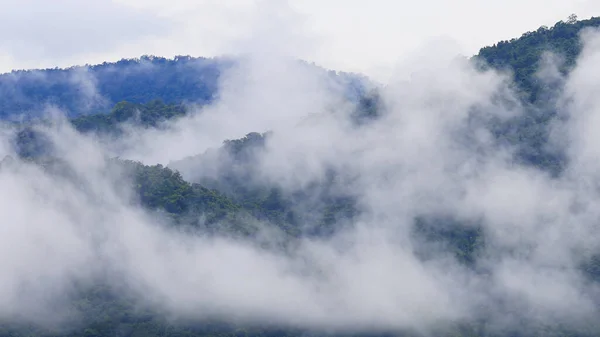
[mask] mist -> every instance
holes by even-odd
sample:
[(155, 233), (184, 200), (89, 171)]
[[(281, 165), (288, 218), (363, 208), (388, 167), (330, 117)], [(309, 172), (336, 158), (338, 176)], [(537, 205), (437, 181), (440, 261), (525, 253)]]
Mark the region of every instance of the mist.
[[(4, 220), (0, 230), (0, 320), (17, 318), (41, 324), (61, 323), (70, 311), (64, 300), (81, 285), (105, 282), (147, 307), (177, 319), (197, 321), (216, 319), (238, 323), (292, 327), (331, 331), (415, 331), (426, 334), (464, 323), (484, 320), (493, 329), (562, 325), (584, 330), (597, 325), (599, 288), (580, 267), (600, 251), (597, 222), (599, 217), (597, 128), (600, 100), (596, 93), (600, 53), (600, 31), (587, 31), (581, 36), (584, 47), (575, 68), (564, 78), (557, 70), (556, 59), (548, 58), (540, 72), (560, 84), (555, 96), (558, 115), (549, 126), (552, 146), (567, 154), (565, 168), (558, 176), (516, 160), (517, 146), (495, 141), (489, 123), (518, 118), (529, 111), (512, 86), (510, 74), (480, 69), (472, 61), (456, 56), (451, 45), (433, 43), (401, 64), (389, 84), (379, 87), (383, 106), (382, 115), (361, 126), (351, 120), (357, 103), (347, 100), (343, 87), (321, 71), (293, 59), (298, 51), (285, 49), (287, 39), (300, 34), (296, 28), (274, 30), (259, 26), (249, 40), (238, 44), (243, 58), (220, 77), (219, 95), (214, 102), (155, 130), (126, 126), (124, 138), (112, 141), (78, 133), (62, 118), (56, 117), (53, 124), (39, 129), (51, 140), (62, 171), (18, 159), (3, 163), (0, 172), (0, 206)], [(205, 155), (184, 165), (177, 161), (218, 148), (224, 140), (240, 138), (249, 132), (271, 132), (262, 150), (256, 152), (249, 183), (280, 187), (288, 195), (324, 181), (332, 171), (336, 174), (329, 194), (354, 198), (361, 213), (328, 237), (302, 236), (287, 250), (261, 244), (282, 240), (272, 224), (248, 218), (261, 234), (260, 239), (207, 235), (185, 232), (136, 202), (129, 175), (112, 165), (115, 155), (149, 164), (160, 163), (178, 168), (186, 179), (217, 178), (221, 168), (231, 164), (232, 159)], [(456, 226), (483, 232), (485, 243), (475, 250), (474, 260), (467, 264), (442, 243), (415, 234), (417, 219), (433, 222), (433, 226)], [(19, 158), (10, 145), (11, 126), (3, 127), (0, 155)], [(92, 80), (83, 73), (88, 94), (97, 99)], [(310, 209), (320, 198), (316, 196), (297, 208)], [(302, 38), (301, 48), (314, 48)]]

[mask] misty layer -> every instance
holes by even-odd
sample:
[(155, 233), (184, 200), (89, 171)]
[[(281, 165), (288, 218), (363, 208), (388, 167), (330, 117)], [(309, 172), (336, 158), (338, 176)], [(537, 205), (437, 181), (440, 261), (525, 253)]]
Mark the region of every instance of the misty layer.
[[(574, 70), (564, 79), (549, 60), (543, 70), (561, 83), (556, 106), (558, 117), (550, 125), (553, 145), (566, 155), (565, 168), (558, 176), (514, 159), (518, 148), (498, 141), (489, 125), (520, 117), (531, 107), (520, 104), (507, 74), (481, 70), (469, 61), (450, 57), (441, 49), (438, 58), (413, 58), (426, 63), (408, 64), (402, 69), (420, 69), (412, 74), (398, 74), (397, 80), (380, 89), (381, 115), (361, 125), (352, 120), (355, 104), (347, 101), (344, 90), (328, 77), (279, 55), (268, 62), (249, 56), (221, 77), (219, 100), (156, 129), (125, 128), (126, 135), (114, 143), (79, 133), (63, 120), (41, 130), (51, 142), (60, 167), (17, 159), (3, 163), (0, 173), (0, 204), (4, 220), (0, 235), (0, 318), (20, 317), (42, 323), (70, 315), (64, 300), (83, 284), (107, 283), (145, 306), (171, 317), (200, 321), (214, 318), (233, 322), (342, 330), (413, 330), (427, 332), (461, 323), (485, 321), (490, 327), (563, 325), (584, 329), (594, 327), (598, 311), (598, 285), (584, 267), (600, 252), (597, 224), (599, 216), (596, 135), (600, 100), (596, 96), (600, 34), (590, 31), (583, 35), (584, 48)], [(324, 202), (321, 196), (350, 198), (356, 214), (327, 224), (333, 228), (331, 236), (282, 235), (272, 222), (249, 218), (257, 232), (247, 236), (204, 235), (202, 231), (184, 231), (137, 203), (131, 179), (107, 158), (117, 155), (150, 164), (171, 162), (188, 180), (218, 182), (224, 170), (240, 163), (231, 154), (217, 155), (210, 151), (225, 140), (267, 130), (271, 133), (250, 153), (248, 162), (238, 168), (250, 185), (277, 187), (297, 210), (313, 211)], [(469, 235), (468, 256), (459, 256), (443, 237)], [(18, 158), (9, 145), (9, 130), (3, 135), (3, 154)], [(296, 222), (300, 228), (311, 226), (314, 219), (307, 217)], [(201, 154), (193, 160), (179, 160)]]

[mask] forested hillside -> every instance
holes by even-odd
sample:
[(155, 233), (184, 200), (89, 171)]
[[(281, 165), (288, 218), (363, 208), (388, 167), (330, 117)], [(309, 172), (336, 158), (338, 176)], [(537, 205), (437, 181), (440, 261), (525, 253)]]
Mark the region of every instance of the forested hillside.
[(210, 101), (217, 90), (219, 75), (222, 70), (231, 65), (230, 61), (225, 60), (185, 57), (178, 57), (171, 59), (149, 56), (138, 59), (126, 59), (113, 63), (104, 63), (99, 65), (74, 67), (67, 69), (22, 70), (0, 75), (0, 114), (6, 118), (13, 116), (18, 117), (24, 113), (26, 117), (38, 113), (47, 105), (52, 104), (67, 111), (71, 116), (105, 111), (118, 102), (127, 101), (134, 103), (147, 103), (156, 99), (169, 103), (193, 102), (202, 104)]
[[(235, 239), (259, 237), (264, 227), (277, 233), (280, 241), (268, 244), (256, 239), (262, 250), (284, 253), (301, 238), (325, 239), (344, 228), (363, 212), (355, 194), (339, 188), (341, 172), (329, 169), (322, 179), (291, 189), (253, 178), (262, 167), (257, 164), (269, 141), (270, 130), (256, 130), (243, 138), (224, 140), (222, 146), (163, 166), (115, 158), (108, 160), (126, 176), (134, 195), (130, 202), (180, 231), (203, 236), (222, 236)], [(154, 129), (194, 113), (187, 103), (207, 104), (216, 96), (221, 69), (232, 65), (226, 60), (179, 57), (171, 60), (155, 57), (144, 57), (139, 60), (127, 60), (84, 68), (20, 71), (0, 76), (0, 115), (9, 120), (19, 114), (37, 110), (46, 103), (54, 103), (70, 111), (69, 122), (78, 133), (92, 137), (121, 137), (125, 124), (142, 129)], [(19, 321), (0, 322), (0, 336), (263, 336), (267, 337), (300, 336), (419, 336), (419, 331), (343, 334), (308, 328), (302, 329), (266, 324), (247, 325), (215, 320), (194, 321), (171, 319), (158, 309), (145, 307), (133, 296), (111, 286), (109, 281), (97, 284), (74, 286), (68, 306), (74, 322), (69, 329), (41, 327)], [(506, 142), (520, 145), (514, 160), (559, 175), (564, 164), (564, 155), (544, 148), (548, 138), (546, 124), (556, 116), (556, 108), (540, 98), (553, 90), (535, 77), (544, 50), (561, 54), (566, 59), (561, 71), (569, 72), (581, 50), (578, 34), (583, 28), (600, 26), (600, 17), (582, 21), (560, 22), (550, 28), (542, 27), (519, 38), (483, 48), (475, 58), (494, 68), (512, 70), (528, 114), (491, 127), (498, 143)], [(479, 224), (459, 225), (460, 220), (437, 215), (416, 217), (412, 237), (423, 249), (414, 253), (425, 261), (435, 252), (443, 251), (459, 262), (462, 269), (484, 274), (486, 269), (476, 263), (486, 244), (486, 233)], [(27, 165), (40, 166), (50, 175), (59, 174), (75, 179), (69, 164), (55, 152), (53, 142), (30, 121), (19, 121), (10, 125), (17, 130), (12, 140), (18, 158), (6, 157), (0, 164), (0, 170), (20, 170)], [(573, 330), (568, 327), (522, 325), (490, 330), (487, 321), (468, 322), (457, 320), (451, 328), (439, 332), (438, 336), (598, 336), (600, 330)], [(380, 118), (383, 107), (377, 92), (366, 94), (358, 89), (361, 96), (352, 116), (356, 128), (368, 127), (368, 121)], [(579, 264), (592, 287), (598, 283), (598, 258)], [(91, 81), (98, 92), (81, 93), (81, 83)]]
[[(520, 147), (519, 157), (521, 161), (547, 170), (555, 174), (561, 170), (564, 164), (564, 157), (546, 146), (548, 138), (548, 125), (557, 114), (556, 100), (558, 92), (562, 91), (561, 82), (550, 81), (539, 73), (546, 67), (557, 66), (563, 75), (567, 74), (573, 67), (582, 47), (582, 42), (579, 37), (582, 30), (600, 27), (600, 18), (594, 18), (578, 21), (572, 16), (569, 20), (556, 23), (553, 27), (541, 27), (535, 31), (525, 33), (519, 38), (499, 42), (491, 46), (482, 48), (473, 59), (477, 61), (483, 61), (485, 65), (500, 70), (509, 72), (514, 79), (514, 83), (528, 111), (524, 116), (510, 120), (506, 123), (494, 125), (498, 138)], [(553, 55), (550, 62), (545, 55)]]
[[(169, 104), (186, 104), (193, 103), (201, 105), (211, 102), (218, 93), (220, 77), (222, 73), (236, 64), (233, 59), (207, 58), (196, 58), (188, 56), (178, 56), (172, 59), (153, 56), (143, 56), (138, 59), (123, 59), (117, 62), (94, 65), (76, 66), (66, 69), (20, 70), (0, 75), (0, 117), (14, 119), (30, 118), (39, 115), (46, 106), (56, 106), (72, 116), (107, 112), (114, 104), (124, 101), (139, 104), (145, 104), (157, 99)], [(355, 95), (362, 90), (364, 78), (354, 74), (339, 73), (331, 72), (330, 75), (337, 78), (348, 87), (349, 95)], [(326, 69), (314, 68), (326, 74)]]
[(513, 73), (516, 85), (520, 88), (528, 101), (535, 102), (545, 97), (538, 96), (548, 89), (547, 84), (542, 82), (536, 75), (542, 64), (544, 53), (553, 53), (559, 57), (558, 62), (562, 62), (561, 69), (566, 74), (574, 65), (583, 45), (578, 36), (582, 29), (600, 27), (600, 17), (577, 21), (576, 17), (572, 17), (568, 20), (558, 22), (552, 27), (541, 26), (538, 30), (525, 33), (519, 38), (515, 38), (508, 41), (501, 41), (491, 46), (482, 48), (476, 57), (482, 60), (491, 67), (503, 70), (508, 70)]

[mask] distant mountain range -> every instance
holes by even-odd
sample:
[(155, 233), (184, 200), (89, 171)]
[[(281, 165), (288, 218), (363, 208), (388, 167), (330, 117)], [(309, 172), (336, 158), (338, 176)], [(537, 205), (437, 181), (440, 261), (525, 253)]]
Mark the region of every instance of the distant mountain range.
[[(76, 66), (66, 69), (20, 70), (0, 75), (0, 119), (21, 119), (39, 116), (45, 107), (54, 106), (64, 110), (70, 117), (93, 113), (108, 112), (114, 104), (124, 101), (132, 103), (144, 104), (154, 100), (160, 100), (168, 104), (178, 104), (193, 103), (202, 105), (211, 102), (218, 93), (220, 77), (222, 73), (236, 64), (236, 60), (221, 58), (207, 58), (184, 56), (178, 56), (172, 59), (153, 56), (143, 56), (138, 59), (124, 59), (117, 62), (87, 66)], [(337, 73), (313, 66), (315, 70), (337, 77), (348, 85), (349, 95), (355, 95), (355, 91), (362, 92), (366, 78), (355, 74)]]

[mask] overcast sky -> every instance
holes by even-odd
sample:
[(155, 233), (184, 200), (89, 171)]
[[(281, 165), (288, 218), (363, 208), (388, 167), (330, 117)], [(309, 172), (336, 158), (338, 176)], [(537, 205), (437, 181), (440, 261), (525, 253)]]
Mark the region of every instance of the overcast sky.
[(549, 26), (575, 12), (581, 19), (600, 15), (600, 0), (508, 0), (498, 1), (476, 0), (421, 0), (417, 1), (393, 0), (252, 0), (0, 0), (0, 72), (16, 68), (49, 67), (117, 60), (123, 57), (133, 57), (148, 54), (170, 57), (179, 54), (198, 56), (211, 56), (238, 50), (240, 39), (260, 25), (258, 32), (277, 32), (279, 40), (267, 39), (267, 43), (299, 43), (297, 48), (284, 47), (298, 56), (330, 68), (361, 72), (377, 77), (384, 76), (397, 61), (409, 55), (421, 45), (440, 38), (455, 40), (462, 54), (469, 55), (477, 52), (478, 48), (500, 40), (520, 36), (523, 32), (536, 29), (543, 24)]

